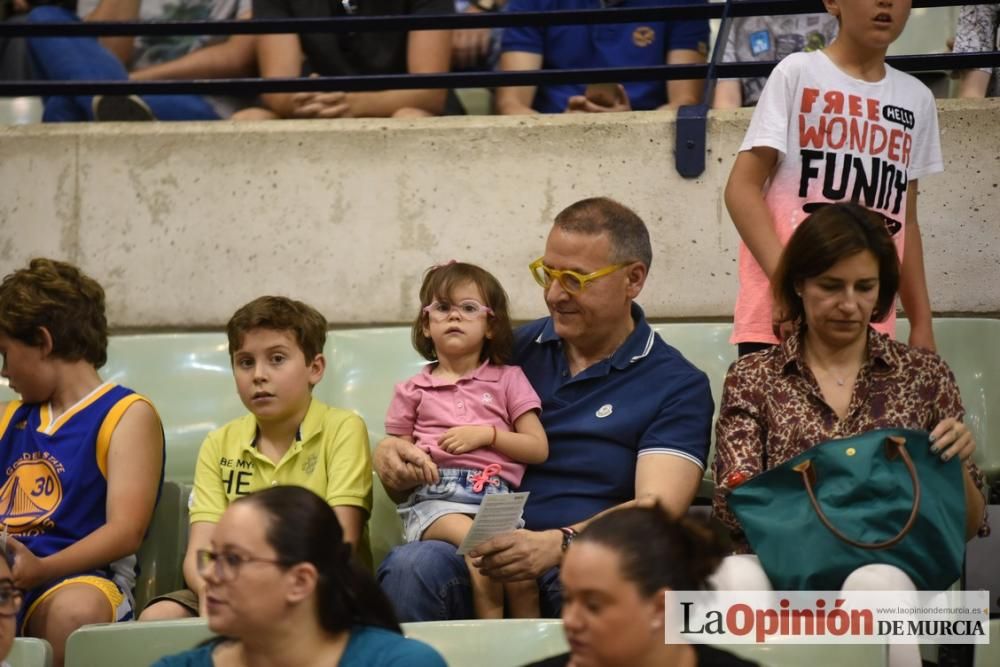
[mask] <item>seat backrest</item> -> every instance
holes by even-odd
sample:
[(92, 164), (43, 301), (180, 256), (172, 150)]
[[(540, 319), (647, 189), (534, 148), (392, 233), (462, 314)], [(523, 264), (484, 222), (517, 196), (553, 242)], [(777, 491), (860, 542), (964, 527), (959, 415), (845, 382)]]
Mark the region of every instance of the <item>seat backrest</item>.
[[(711, 462), (714, 456), (715, 442), (714, 425), (717, 418), (722, 395), (723, 384), (730, 365), (737, 359), (736, 347), (728, 342), (732, 327), (730, 323), (658, 323), (652, 327), (665, 342), (675, 348), (690, 362), (708, 376), (714, 405), (708, 462), (704, 476), (705, 480), (711, 480)], [(707, 484), (699, 492), (699, 497), (711, 497), (712, 484)]]
[(449, 665), (459, 666), (474, 665), (481, 667), (517, 667), (567, 652), (568, 648), (560, 620), (507, 619), (503, 620), (481, 620), (405, 623), (401, 625), (406, 636), (429, 644), (441, 654)]
[[(112, 336), (109, 343), (109, 363), (102, 371), (105, 378), (127, 385), (151, 398), (163, 418), (167, 440), (166, 479), (191, 482), (198, 450), (207, 432), (245, 413), (233, 383), (226, 338), (222, 332), (195, 333)], [(325, 352), (329, 363), (325, 378), (315, 389), (316, 396), (329, 404), (357, 411), (367, 422), (374, 445), (382, 435), (385, 412), (391, 399), (393, 385), (415, 374), (424, 362), (409, 344), (409, 326), (334, 330), (329, 333)], [(1000, 319), (972, 318), (939, 318), (933, 322), (940, 352), (957, 376), (966, 410), (966, 419), (980, 443), (975, 459), (993, 479), (1000, 477), (1000, 437), (990, 437), (1000, 429), (993, 414), (1000, 390), (1000, 347), (993, 342), (1000, 339)], [(736, 356), (735, 347), (729, 344), (730, 323), (663, 323), (653, 325), (660, 336), (708, 375), (717, 411), (726, 370)], [(909, 331), (907, 320), (900, 319), (897, 334), (904, 341)], [(0, 402), (15, 397), (4, 384), (0, 386)]]
[[(933, 324), (938, 353), (948, 364), (957, 380), (966, 414), (964, 420), (976, 438), (977, 446), (974, 459), (992, 481), (1000, 478), (1000, 414), (994, 414), (1000, 410), (1000, 319), (972, 318), (940, 318), (934, 320)], [(909, 322), (901, 318), (897, 325), (897, 338), (906, 341), (909, 334)]]
[(876, 644), (803, 645), (769, 643), (765, 644), (748, 644), (719, 646), (724, 650), (744, 659), (755, 662), (762, 667), (801, 667), (805, 665), (849, 665), (853, 667), (883, 667), (888, 664), (886, 647)]
[(67, 641), (65, 667), (148, 667), (161, 658), (190, 649), (213, 636), (203, 618), (173, 621), (87, 625), (73, 632)]
[[(438, 650), (450, 665), (478, 665), (482, 667), (515, 667), (567, 652), (569, 648), (564, 636), (562, 622), (558, 620), (507, 619), (500, 621), (488, 620), (446, 621), (402, 624), (405, 636), (423, 641)], [(743, 645), (723, 646), (719, 648), (766, 667), (800, 667), (804, 665), (850, 665), (854, 667), (883, 667), (886, 663), (885, 647), (877, 644), (859, 645), (797, 645), (769, 643), (761, 645)]]
[(12, 667), (52, 667), (53, 657), (53, 651), (51, 645), (45, 639), (18, 637), (14, 641), (6, 660)]
[(192, 481), (199, 448), (208, 432), (245, 413), (245, 409), (236, 392), (229, 360), (227, 339), (223, 332), (127, 335), (112, 337), (109, 344), (108, 363), (102, 371), (103, 378), (126, 386), (150, 398), (160, 415), (164, 425), (166, 444), (165, 479), (183, 482)]
[(325, 378), (316, 388), (317, 396), (329, 404), (356, 412), (366, 421), (374, 446), (384, 433), (384, 422), (395, 384), (404, 381), (418, 372), (426, 363), (411, 346), (409, 327), (390, 327), (334, 330), (329, 333), (325, 350), (328, 362)]
[(989, 630), (990, 644), (977, 644), (974, 649), (974, 667), (995, 667), (1000, 664), (1000, 619), (992, 619), (989, 623)]
[(147, 534), (138, 553), (139, 572), (135, 588), (136, 609), (141, 611), (151, 598), (186, 587), (181, 569), (188, 539), (188, 500), (191, 486), (169, 481), (164, 484)]

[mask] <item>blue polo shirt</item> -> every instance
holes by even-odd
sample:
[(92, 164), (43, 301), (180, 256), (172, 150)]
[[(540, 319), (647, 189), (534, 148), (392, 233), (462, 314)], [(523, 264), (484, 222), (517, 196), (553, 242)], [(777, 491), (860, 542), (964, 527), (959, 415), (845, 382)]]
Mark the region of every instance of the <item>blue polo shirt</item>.
[(708, 378), (650, 328), (639, 305), (632, 304), (634, 331), (611, 357), (571, 377), (562, 341), (556, 334), (550, 317), (523, 326), (516, 331), (514, 361), (520, 365), (542, 401), (541, 419), (549, 441), (549, 457), (545, 463), (529, 466), (518, 490), (531, 492), (524, 514), (527, 529), (543, 530), (572, 524), (634, 498), (637, 458), (655, 453), (683, 457), (704, 468), (709, 450), (713, 403)]
[[(543, 55), (543, 69), (564, 69), (610, 67), (633, 67), (663, 65), (670, 50), (687, 49), (706, 52), (709, 39), (709, 23), (705, 20), (696, 21), (654, 22), (595, 25), (566, 25), (546, 27), (513, 27), (503, 29), (502, 52), (528, 52)], [(583, 95), (586, 87), (582, 84), (561, 84), (537, 87), (532, 106), (541, 113), (562, 113), (572, 95)], [(663, 81), (624, 83), (634, 110), (656, 109), (666, 103), (666, 87)], [(602, 0), (509, 0), (505, 11), (542, 11), (598, 9), (602, 7)], [(623, 0), (617, 7), (662, 6), (688, 4), (707, 0)]]

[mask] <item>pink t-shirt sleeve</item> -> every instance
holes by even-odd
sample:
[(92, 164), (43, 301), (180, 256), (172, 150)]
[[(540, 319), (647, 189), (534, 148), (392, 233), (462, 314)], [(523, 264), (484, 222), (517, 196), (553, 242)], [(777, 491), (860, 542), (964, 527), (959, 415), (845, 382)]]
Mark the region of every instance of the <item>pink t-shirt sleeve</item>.
[(408, 436), (413, 435), (417, 415), (417, 411), (420, 401), (420, 391), (410, 379), (395, 385), (393, 397), (387, 412), (385, 423), (386, 434)]
[(516, 366), (504, 366), (505, 376), (505, 392), (509, 423), (512, 427), (515, 420), (530, 410), (541, 410), (541, 401), (520, 367)]

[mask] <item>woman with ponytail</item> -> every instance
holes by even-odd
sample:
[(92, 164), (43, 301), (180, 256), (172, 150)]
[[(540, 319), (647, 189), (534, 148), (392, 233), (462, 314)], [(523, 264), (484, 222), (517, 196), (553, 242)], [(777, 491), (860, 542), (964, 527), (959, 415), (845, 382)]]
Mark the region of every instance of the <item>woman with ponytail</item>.
[(206, 582), (207, 625), (221, 637), (193, 650), (160, 660), (154, 667), (266, 667), (277, 664), (286, 667), (445, 667), (445, 661), (429, 646), (403, 637), (390, 604), (368, 572), (354, 562), (334, 511), (323, 499), (306, 489), (294, 486), (277, 486), (233, 501), (214, 529), (210, 548), (197, 553), (199, 572)]
[(702, 590), (725, 552), (709, 528), (688, 518), (675, 520), (659, 505), (651, 507), (635, 507), (607, 513), (595, 520), (573, 541), (563, 560), (560, 575), (563, 591), (562, 616), (570, 653), (537, 663), (532, 667), (622, 667), (686, 666), (695, 667), (745, 667), (753, 664), (707, 645), (665, 644), (665, 595), (668, 590)]

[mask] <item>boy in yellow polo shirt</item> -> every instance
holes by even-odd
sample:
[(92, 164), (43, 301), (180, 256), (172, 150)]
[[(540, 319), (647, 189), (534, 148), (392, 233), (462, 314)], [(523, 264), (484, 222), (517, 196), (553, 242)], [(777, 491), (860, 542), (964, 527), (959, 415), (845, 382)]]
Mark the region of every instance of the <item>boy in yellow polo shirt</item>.
[[(346, 541), (352, 543), (359, 558), (370, 566), (370, 556), (365, 525), (372, 506), (372, 476), (367, 427), (356, 413), (327, 406), (311, 396), (312, 388), (322, 379), (326, 363), (323, 354), (327, 324), (322, 315), (310, 306), (287, 298), (264, 296), (244, 305), (233, 316), (227, 326), (231, 361), (238, 394), (250, 413), (209, 434), (199, 452), (190, 509), (190, 533), (183, 569), (189, 589), (153, 599), (138, 620), (160, 620), (198, 616), (204, 582), (197, 573), (196, 552), (208, 548), (215, 524), (232, 500), (271, 486), (292, 484), (307, 488), (326, 499), (339, 518)], [(254, 554), (231, 554), (236, 559)]]

